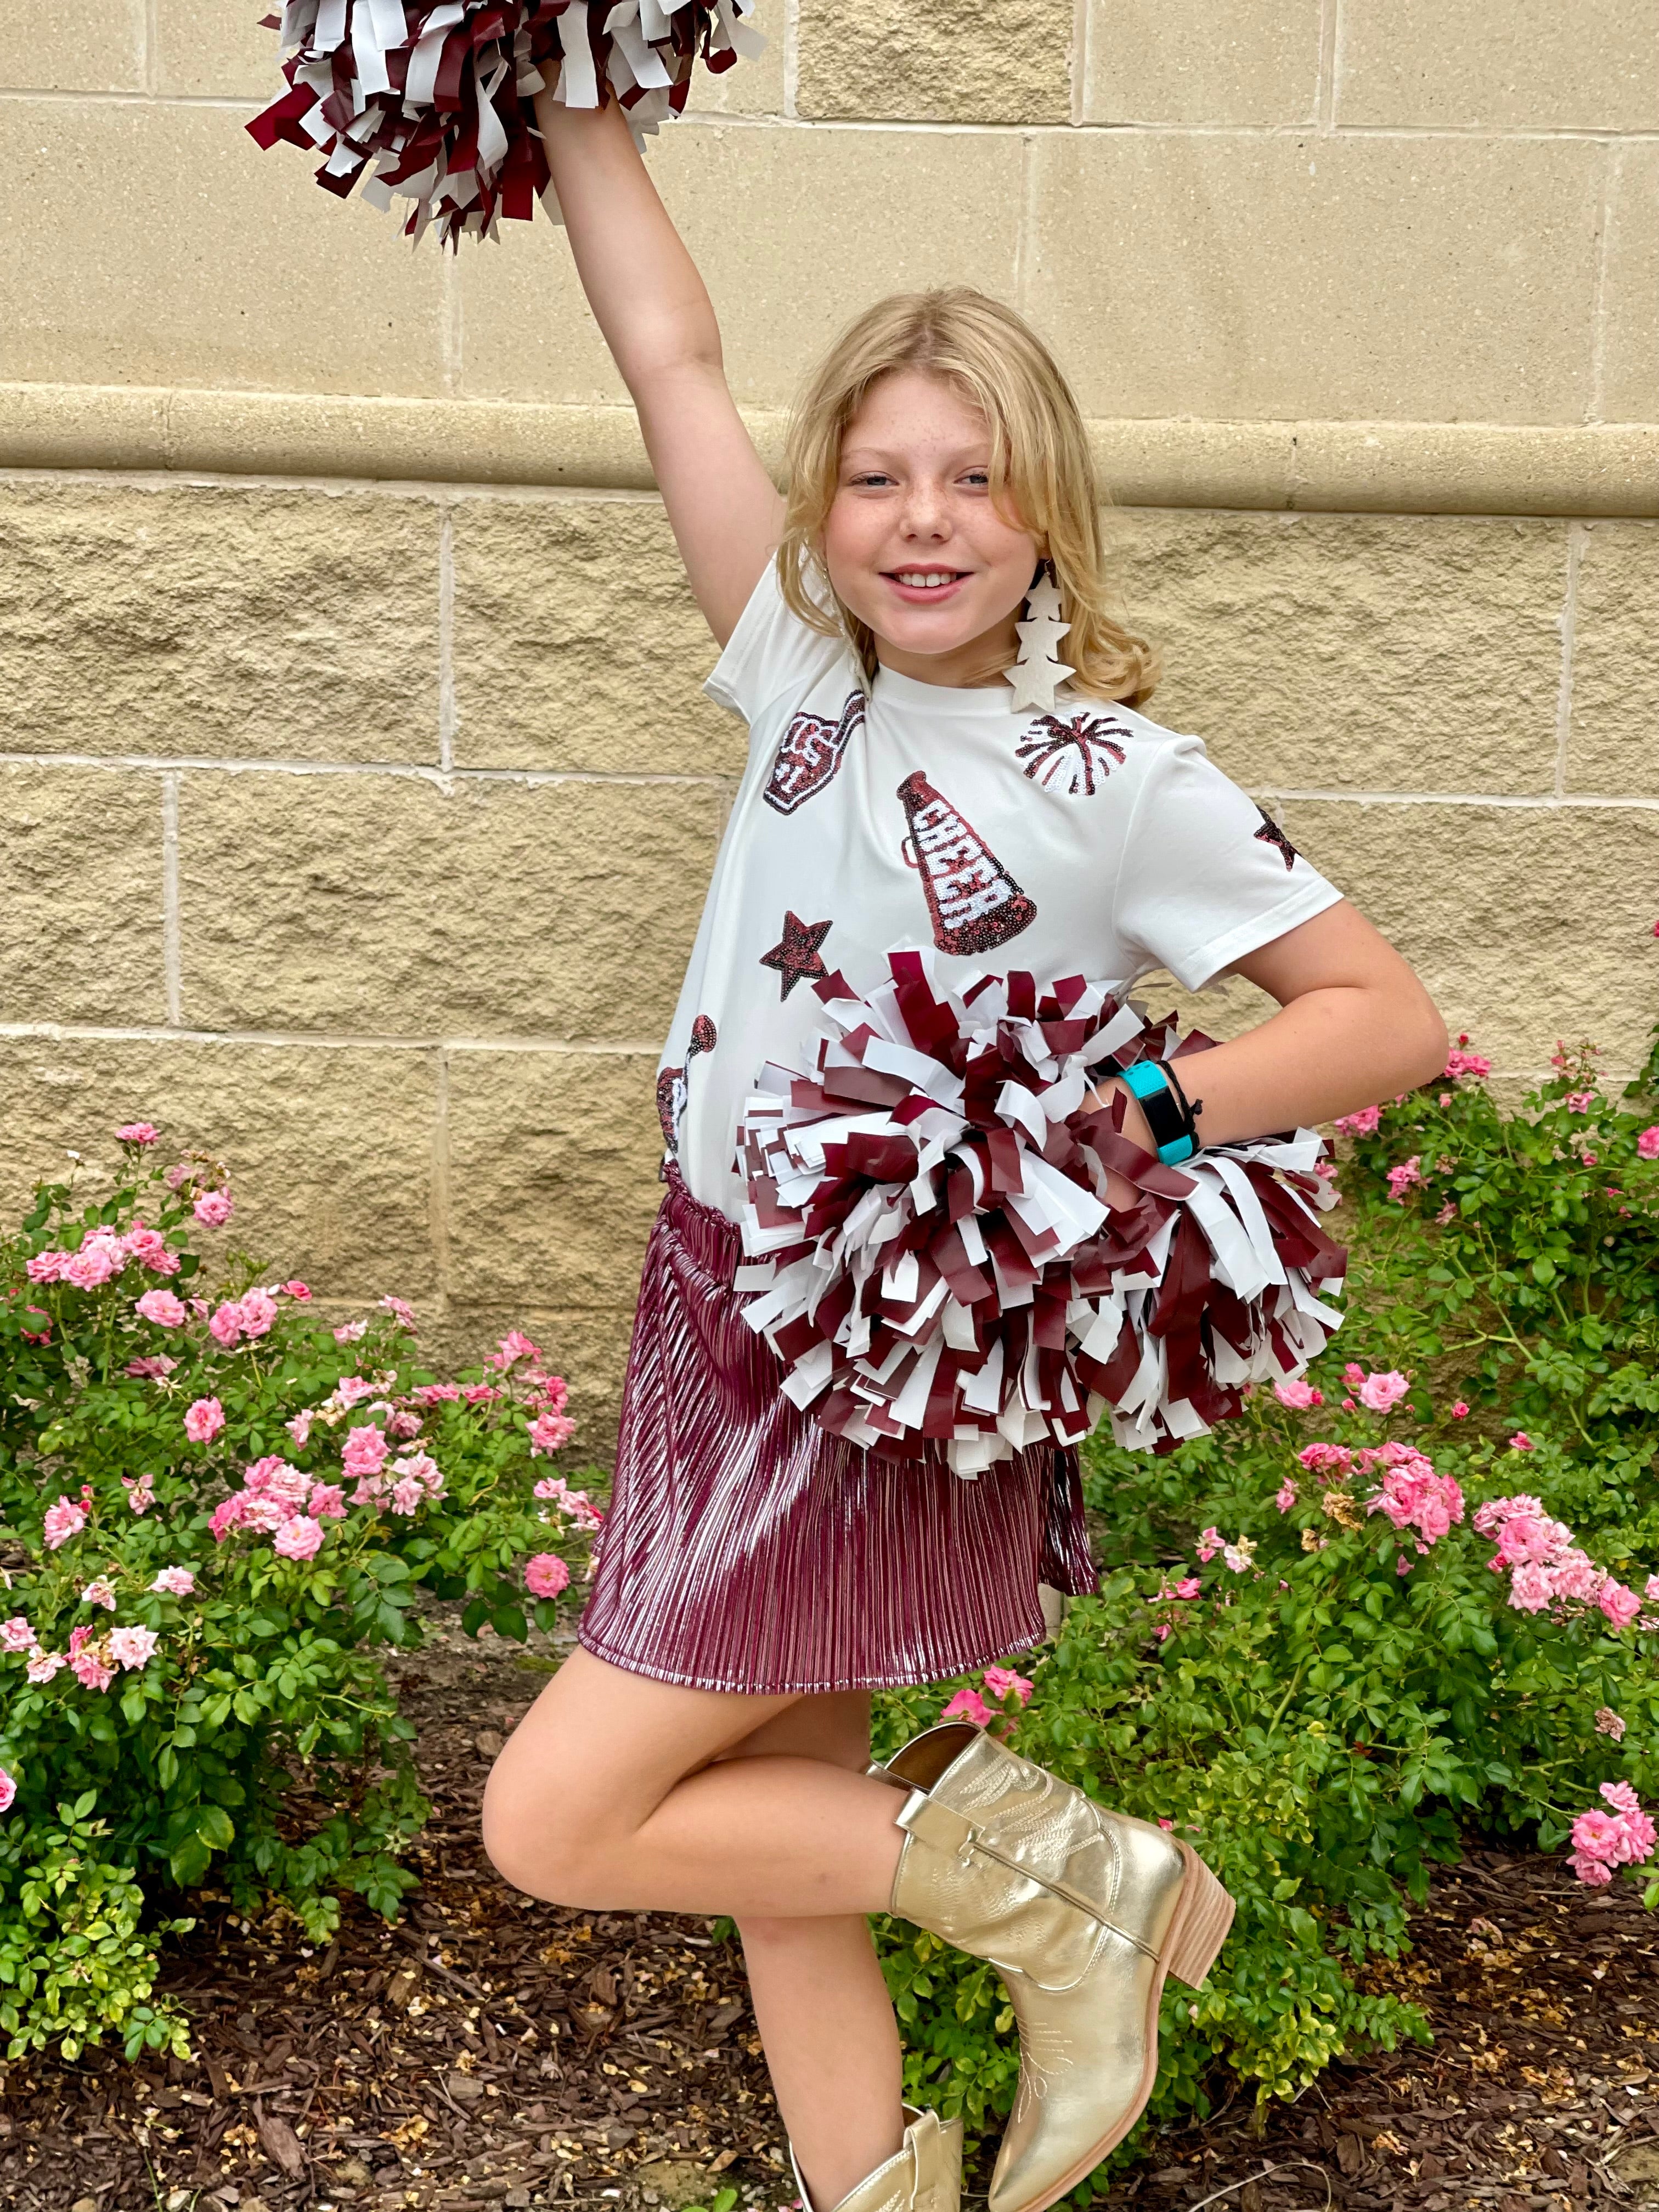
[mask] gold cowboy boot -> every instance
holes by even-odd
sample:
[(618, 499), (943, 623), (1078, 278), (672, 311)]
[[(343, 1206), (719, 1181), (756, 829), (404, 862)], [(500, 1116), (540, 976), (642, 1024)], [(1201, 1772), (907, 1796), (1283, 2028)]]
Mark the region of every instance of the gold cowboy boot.
[[(959, 2117), (943, 2122), (936, 2112), (905, 2105), (902, 2108), (908, 2124), (900, 2151), (882, 2164), (842, 2199), (833, 2212), (957, 2212), (960, 2195), (963, 2130)], [(792, 2167), (804, 2212), (813, 2212), (812, 2202), (790, 2145)]]
[(1202, 1983), (1231, 1924), (1234, 1901), (1189, 1846), (1152, 1823), (1114, 1814), (969, 1724), (951, 1723), (923, 1733), (874, 1774), (911, 1792), (897, 1820), (907, 1832), (892, 1888), (891, 1911), (998, 1968), (1019, 2024), (1020, 2082), (989, 2188), (988, 2212), (1042, 2212), (1087, 2174), (1127, 2133), (1143, 2109), (1157, 2077), (1158, 2004), (1166, 1972), (1194, 1987)]

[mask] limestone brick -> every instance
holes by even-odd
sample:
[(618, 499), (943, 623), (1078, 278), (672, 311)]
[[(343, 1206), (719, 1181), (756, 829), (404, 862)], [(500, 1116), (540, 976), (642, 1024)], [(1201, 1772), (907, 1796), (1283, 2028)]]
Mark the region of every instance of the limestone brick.
[(634, 1041), (659, 1037), (667, 1027), (697, 921), (723, 814), (724, 793), (715, 786), (667, 782), (458, 782), (448, 793), (422, 777), (187, 773), (179, 804), (183, 1004), (188, 1026), (378, 1036), (538, 1036)]
[(1073, 378), (1085, 415), (1343, 417), (1546, 422), (1578, 420), (1589, 398), (1588, 343), (1602, 149), (1587, 141), (1275, 136), (1098, 132), (1044, 135), (1033, 143), (1036, 252), (1028, 291), (1030, 309)]
[(240, 4), (204, 6), (199, 0), (152, 0), (155, 26), (156, 88), (166, 96), (219, 96), (268, 104), (287, 89), (279, 70), (280, 46), (276, 32), (261, 25), (258, 9)]
[(1223, 125), (1311, 124), (1316, 118), (1321, 43), (1321, 0), (1089, 0), (1084, 109), (1086, 122)]
[(4, 854), (3, 938), (8, 957), (0, 964), (0, 1021), (143, 1023), (165, 1019), (161, 788), (154, 775), (0, 764), (0, 853)]
[(104, 0), (92, 9), (72, 0), (29, 0), (29, 3), (0, 12), (0, 88), (46, 91), (128, 91), (140, 89), (143, 82), (144, 0)]
[(1070, 52), (1073, 25), (1073, 0), (867, 0), (861, 7), (848, 8), (833, 0), (799, 0), (799, 78), (797, 108), (803, 117), (1053, 124), (1070, 118)]
[(162, 1042), (0, 1040), (0, 1121), (9, 1134), (0, 1155), (0, 1204), (10, 1213), (38, 1176), (62, 1174), (66, 1147), (84, 1154), (83, 1175), (92, 1190), (107, 1188), (115, 1158), (112, 1130), (131, 1119), (149, 1119), (161, 1130), (167, 1158), (196, 1146), (210, 1151), (228, 1166), (238, 1211), (230, 1230), (199, 1237), (210, 1271), (234, 1248), (252, 1254), (262, 1267), (306, 1279), (320, 1297), (368, 1302), (391, 1291), (429, 1310), (436, 1287), (433, 1240), (433, 1168), (438, 1092), (435, 1054), (410, 1051), (282, 1048), (175, 1040)]
[(1543, 1069), (1558, 1037), (1590, 1037), (1602, 1045), (1609, 1066), (1633, 1068), (1644, 1058), (1654, 1018), (1653, 885), (1659, 878), (1659, 811), (1612, 806), (1519, 807), (1302, 800), (1282, 802), (1276, 811), (1291, 840), (1386, 934), (1421, 976), (1452, 1032), (1467, 1031), (1504, 1072)]
[[(665, 129), (649, 153), (650, 169), (696, 261), (720, 317), (726, 374), (740, 401), (772, 404), (792, 398), (807, 367), (848, 319), (884, 292), (927, 284), (969, 281), (1004, 297), (1012, 297), (1020, 216), (1020, 147), (1016, 136), (764, 129), (708, 122)], [(550, 228), (538, 239), (508, 240), (531, 250), (462, 256), (463, 392), (471, 398), (618, 399), (622, 392), (576, 288), (565, 242)]]
[(105, 755), (292, 757), (352, 760), (437, 759), (437, 513), (428, 501), (206, 486), (143, 489), (92, 480), (14, 479), (0, 486), (0, 675), (8, 750)]
[(1336, 111), (1338, 124), (1428, 128), (1650, 130), (1659, 124), (1659, 0), (1506, 0), (1499, 35), (1486, 0), (1348, 0), (1342, 14)]
[(1603, 331), (1599, 340), (1602, 353), (1599, 413), (1608, 421), (1652, 422), (1659, 419), (1659, 143), (1650, 141), (1607, 149), (1612, 165)]
[(1567, 526), (1544, 522), (1406, 517), (1240, 514), (1141, 511), (1106, 516), (1132, 623), (1163, 646), (1165, 676), (1147, 711), (1166, 725), (1202, 735), (1219, 765), (1248, 787), (1522, 793), (1553, 789)]
[(632, 1310), (646, 1238), (662, 1192), (656, 1178), (662, 1142), (654, 1105), (655, 1054), (645, 1053), (497, 1052), (453, 1051), (448, 1077), (449, 1254), (453, 1280), (480, 1307)]
[(18, 99), (0, 103), (0, 161), (9, 179), (9, 218), (0, 238), (0, 378), (91, 384), (207, 386), (357, 392), (433, 392), (441, 388), (441, 255), (412, 255), (392, 221), (318, 190), (307, 161), (291, 147), (263, 154), (246, 135), (238, 112), (210, 105), (110, 103), (90, 112), (73, 101)]
[(1590, 525), (1583, 538), (1577, 595), (1566, 785), (1568, 791), (1659, 798), (1659, 660), (1653, 649), (1659, 630), (1659, 524)]
[(463, 501), (454, 510), (456, 760), (459, 765), (588, 770), (740, 774), (746, 754), (742, 725), (700, 693), (717, 653), (687, 585), (678, 553), (658, 500)]

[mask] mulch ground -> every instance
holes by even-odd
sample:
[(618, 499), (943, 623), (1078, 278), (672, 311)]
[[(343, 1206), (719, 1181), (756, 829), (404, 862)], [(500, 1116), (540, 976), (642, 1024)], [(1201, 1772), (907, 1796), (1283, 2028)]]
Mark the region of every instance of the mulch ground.
[[(422, 1883), (399, 1929), (348, 1907), (337, 1942), (308, 1953), (293, 1926), (244, 1926), (213, 1901), (170, 1960), (166, 1986), (191, 2016), (195, 2058), (126, 2066), (118, 2054), (0, 2064), (0, 2207), (6, 2212), (323, 2212), (331, 2206), (386, 2212), (514, 2212), (525, 2206), (678, 2207), (732, 2187), (743, 2204), (781, 2208), (793, 2196), (735, 1946), (714, 1942), (706, 1921), (568, 1911), (526, 1900), (496, 1881), (477, 1844), (477, 1811), (488, 1760), (550, 1670), (549, 1648), (469, 1643), (444, 1626), (423, 1654), (402, 1663), (402, 1692), (435, 1812), (416, 1855)], [(1659, 2205), (1659, 1917), (1643, 1914), (1632, 1888), (1586, 1892), (1555, 1862), (1472, 1848), (1462, 1867), (1440, 1874), (1414, 1927), (1415, 1948), (1384, 1983), (1423, 2003), (1437, 2042), (1331, 2069), (1294, 2106), (1274, 2108), (1259, 2133), (1247, 2096), (1194, 2130), (1161, 2136), (1109, 2199), (1147, 2212), (1190, 2212), (1211, 2200), (1249, 2212), (1497, 2208), (1497, 2212), (1579, 2212), (1579, 2207)]]

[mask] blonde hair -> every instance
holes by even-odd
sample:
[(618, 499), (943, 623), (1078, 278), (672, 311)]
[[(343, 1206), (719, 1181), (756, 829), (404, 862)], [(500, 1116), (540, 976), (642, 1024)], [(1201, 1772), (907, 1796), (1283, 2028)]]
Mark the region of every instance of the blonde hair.
[(848, 636), (872, 678), (876, 665), (873, 634), (833, 592), (822, 553), (823, 532), (839, 487), (842, 444), (848, 427), (878, 379), (897, 369), (916, 369), (949, 382), (983, 414), (992, 431), (992, 499), (1034, 538), (1053, 568), (1069, 625), (1060, 650), (1074, 668), (1076, 690), (1135, 706), (1150, 697), (1158, 675), (1156, 649), (1115, 619), (1110, 610), (1097, 513), (1098, 493), (1081, 416), (1063, 374), (1045, 345), (1014, 310), (965, 285), (892, 295), (868, 307), (846, 328), (811, 376), (793, 413), (787, 445), (788, 490), (777, 566), (782, 596), (798, 617), (821, 634)]

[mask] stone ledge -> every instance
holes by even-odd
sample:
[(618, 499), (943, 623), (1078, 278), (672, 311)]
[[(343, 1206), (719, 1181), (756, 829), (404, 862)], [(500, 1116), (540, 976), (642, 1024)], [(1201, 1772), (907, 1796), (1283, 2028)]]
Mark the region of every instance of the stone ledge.
[[(653, 483), (631, 409), (610, 405), (17, 383), (0, 385), (0, 469), (159, 471), (424, 483), (651, 490)], [(1103, 482), (1120, 506), (1304, 511), (1632, 517), (1659, 516), (1659, 424), (1516, 425), (1469, 422), (1094, 420), (1089, 431)], [(753, 409), (744, 416), (768, 466), (779, 467), (785, 418), (779, 410)]]

